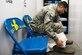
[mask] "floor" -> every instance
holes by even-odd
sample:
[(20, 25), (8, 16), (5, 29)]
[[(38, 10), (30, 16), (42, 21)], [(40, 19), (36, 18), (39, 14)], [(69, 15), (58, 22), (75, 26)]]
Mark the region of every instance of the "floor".
[(55, 52), (51, 52), (46, 54), (47, 55), (82, 55), (82, 49), (76, 44), (76, 40), (75, 42), (74, 40), (73, 45), (68, 45), (71, 47), (75, 49), (75, 53), (73, 54), (63, 54)]
[(75, 53), (73, 54), (63, 54), (55, 52), (51, 52), (46, 55), (82, 55), (82, 50), (78, 47), (76, 43), (75, 43), (69, 47), (73, 47), (75, 49)]

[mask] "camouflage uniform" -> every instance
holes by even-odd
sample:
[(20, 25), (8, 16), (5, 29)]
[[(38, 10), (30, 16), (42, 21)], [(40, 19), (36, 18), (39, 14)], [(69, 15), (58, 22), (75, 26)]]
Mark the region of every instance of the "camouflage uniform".
[(43, 9), (41, 9), (41, 11), (37, 13), (35, 17), (34, 16), (33, 20), (31, 24), (32, 28), (35, 32), (44, 33), (46, 33), (48, 35), (52, 38), (54, 39), (56, 38), (53, 38), (57, 32), (58, 33), (64, 32), (64, 29), (59, 16), (57, 13), (56, 9), (57, 5), (56, 4), (53, 4), (43, 7)]

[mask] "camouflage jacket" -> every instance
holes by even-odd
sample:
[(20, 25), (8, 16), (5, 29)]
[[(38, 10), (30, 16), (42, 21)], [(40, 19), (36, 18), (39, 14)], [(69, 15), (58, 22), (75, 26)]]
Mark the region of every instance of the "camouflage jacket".
[(63, 26), (61, 22), (60, 18), (56, 10), (57, 5), (53, 4), (46, 6), (42, 8), (40, 12), (37, 13), (33, 19), (32, 24), (33, 25), (31, 25), (34, 31), (37, 32), (41, 33), (45, 33), (51, 37), (54, 37), (56, 33), (59, 33), (64, 31)]

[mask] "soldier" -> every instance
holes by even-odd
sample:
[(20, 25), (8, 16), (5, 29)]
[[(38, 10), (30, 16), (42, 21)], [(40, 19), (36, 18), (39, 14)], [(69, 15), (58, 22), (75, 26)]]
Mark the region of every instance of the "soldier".
[[(68, 9), (68, 4), (65, 1), (63, 1), (57, 4), (51, 4), (42, 8), (41, 11), (36, 14), (35, 17), (33, 18), (33, 21), (32, 21), (31, 26), (32, 28), (35, 32), (39, 32), (39, 33), (45, 33), (56, 42), (56, 45), (53, 47), (55, 51), (57, 51), (57, 52), (67, 53), (68, 55), (69, 53), (74, 53), (74, 49), (69, 48), (69, 49), (67, 47), (64, 47), (64, 48), (62, 47), (63, 45), (68, 43), (68, 44), (72, 44), (73, 42), (72, 41), (69, 41), (67, 42), (67, 40), (66, 40), (66, 42), (63, 44), (63, 40), (61, 39), (62, 36), (58, 37), (57, 34), (63, 33), (63, 35), (65, 35), (63, 32), (64, 32), (64, 29), (60, 19), (60, 16), (59, 15), (63, 14), (64, 12), (67, 12), (67, 9)], [(68, 39), (65, 37), (65, 39)], [(62, 48), (62, 49), (61, 48)]]

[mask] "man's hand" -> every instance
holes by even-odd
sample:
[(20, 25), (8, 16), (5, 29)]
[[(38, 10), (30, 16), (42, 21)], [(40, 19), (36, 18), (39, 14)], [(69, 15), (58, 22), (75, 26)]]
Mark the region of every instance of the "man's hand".
[(63, 46), (63, 40), (62, 42), (61, 38), (58, 37), (57, 41), (56, 39), (56, 44), (59, 46)]

